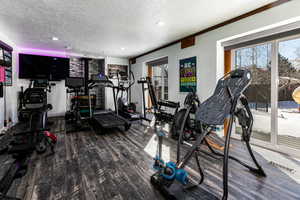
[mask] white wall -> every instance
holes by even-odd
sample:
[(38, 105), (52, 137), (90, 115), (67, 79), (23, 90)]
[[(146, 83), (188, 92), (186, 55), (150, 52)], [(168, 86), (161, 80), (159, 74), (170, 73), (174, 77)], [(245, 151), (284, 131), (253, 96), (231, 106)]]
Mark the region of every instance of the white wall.
[[(129, 66), (129, 60), (126, 58), (108, 57), (106, 57), (105, 60), (105, 71), (107, 75), (108, 73), (108, 65), (111, 64), (121, 65), (125, 65)], [(112, 89), (110, 88), (106, 88), (105, 91), (106, 96), (105, 101), (105, 107), (106, 109), (110, 109), (115, 110), (114, 106), (114, 102), (113, 98)], [(116, 86), (117, 84), (117, 80), (112, 79), (113, 82)]]
[[(224, 72), (224, 52), (220, 44), (220, 40), (267, 26), (286, 20), (300, 16), (299, 10), (300, 6), (300, 0), (295, 0), (271, 9), (218, 29), (196, 37), (196, 45), (192, 47), (181, 49), (180, 43), (168, 47), (144, 56), (136, 59), (136, 64), (131, 65), (131, 68), (135, 75), (136, 79), (147, 75), (146, 61), (147, 62), (161, 57), (168, 56), (169, 66), (168, 65), (169, 75), (169, 100), (178, 101), (183, 103), (186, 93), (179, 93), (179, 60), (188, 57), (197, 56), (197, 92), (202, 102), (204, 100), (211, 95), (215, 87), (217, 80), (221, 77)], [(132, 92), (132, 102), (138, 101), (140, 104), (142, 100), (142, 93), (139, 85), (135, 84), (132, 89), (139, 92)]]

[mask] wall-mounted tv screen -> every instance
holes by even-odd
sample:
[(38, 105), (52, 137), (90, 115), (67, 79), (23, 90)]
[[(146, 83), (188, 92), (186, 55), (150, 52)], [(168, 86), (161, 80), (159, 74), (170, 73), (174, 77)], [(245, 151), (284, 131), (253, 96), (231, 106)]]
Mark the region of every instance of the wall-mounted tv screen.
[(54, 57), (46, 56), (35, 55), (25, 54), (19, 54), (19, 78), (22, 79), (46, 79), (55, 81), (64, 79), (69, 76), (69, 58)]

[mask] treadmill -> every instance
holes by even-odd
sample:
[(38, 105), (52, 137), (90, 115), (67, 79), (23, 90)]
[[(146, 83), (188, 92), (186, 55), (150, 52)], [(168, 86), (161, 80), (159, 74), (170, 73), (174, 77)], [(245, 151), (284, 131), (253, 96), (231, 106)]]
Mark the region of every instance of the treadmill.
[[(125, 131), (129, 130), (131, 126), (131, 122), (119, 115), (118, 110), (116, 103), (116, 92), (118, 89), (118, 87), (114, 85), (112, 81), (110, 80), (109, 80), (108, 76), (101, 74), (97, 74), (99, 75), (92, 75), (92, 77), (90, 81), (89, 82), (89, 90), (95, 87), (108, 87), (112, 89), (115, 111), (110, 110), (93, 110), (90, 102), (90, 116), (93, 127), (100, 131), (100, 132), (104, 129), (109, 129), (123, 127)], [(89, 91), (89, 95), (90, 97), (90, 93)]]

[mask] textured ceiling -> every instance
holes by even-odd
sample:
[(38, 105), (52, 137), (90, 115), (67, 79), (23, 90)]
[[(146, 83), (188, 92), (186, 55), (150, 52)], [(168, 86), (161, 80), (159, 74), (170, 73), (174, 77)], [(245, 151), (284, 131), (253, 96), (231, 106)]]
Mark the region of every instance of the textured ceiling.
[[(0, 0), (0, 32), (14, 42), (18, 47), (27, 48), (36, 48), (50, 50), (66, 51), (65, 46), (71, 46), (72, 50), (66, 50), (74, 53), (87, 54), (91, 55), (131, 57), (160, 46), (215, 24), (239, 15), (274, 1), (275, 0), (158, 0)], [(164, 21), (164, 26), (157, 26), (158, 21)], [(53, 36), (59, 37), (59, 41), (52, 41)]]

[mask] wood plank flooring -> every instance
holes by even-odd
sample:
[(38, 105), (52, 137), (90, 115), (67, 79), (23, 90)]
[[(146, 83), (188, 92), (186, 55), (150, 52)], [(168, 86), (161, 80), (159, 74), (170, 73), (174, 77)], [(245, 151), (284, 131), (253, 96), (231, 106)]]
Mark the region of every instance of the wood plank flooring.
[[(33, 155), (30, 162), (29, 170), (26, 176), (19, 180), (15, 181), (8, 194), (27, 200), (123, 200), (148, 200), (163, 199), (159, 192), (150, 184), (150, 177), (154, 172), (152, 168), (153, 160), (151, 156), (144, 150), (151, 140), (153, 136), (153, 130), (139, 124), (135, 124), (128, 132), (124, 133), (119, 130), (111, 130), (106, 134), (101, 135), (97, 134), (93, 131), (89, 131), (65, 134), (65, 123), (63, 119), (55, 119), (51, 131), (57, 134), (58, 138), (55, 155)], [(267, 178), (259, 178), (248, 172), (245, 168), (230, 160), (229, 169), (229, 199), (256, 199), (261, 200), (278, 199), (283, 200), (296, 199), (300, 199), (300, 185), (281, 171), (270, 164), (262, 157), (258, 154), (256, 154), (259, 161), (265, 170), (268, 176)], [(205, 171), (205, 179), (201, 187), (211, 192), (217, 196), (221, 197), (222, 193), (222, 164), (221, 160), (216, 160), (205, 154), (200, 153), (200, 161)], [(246, 161), (249, 159), (246, 149), (237, 141), (232, 142), (231, 154)], [(0, 177), (4, 174), (12, 160), (7, 154), (0, 156)], [(175, 160), (176, 154), (176, 142), (171, 140), (165, 140), (165, 145), (169, 147), (171, 159)], [(196, 189), (185, 199), (206, 199), (201, 196), (200, 189)], [(193, 159), (189, 165), (189, 169), (197, 169)], [(200, 178), (196, 174), (192, 173), (192, 179)], [(14, 132), (23, 128), (18, 127), (13, 130)]]

